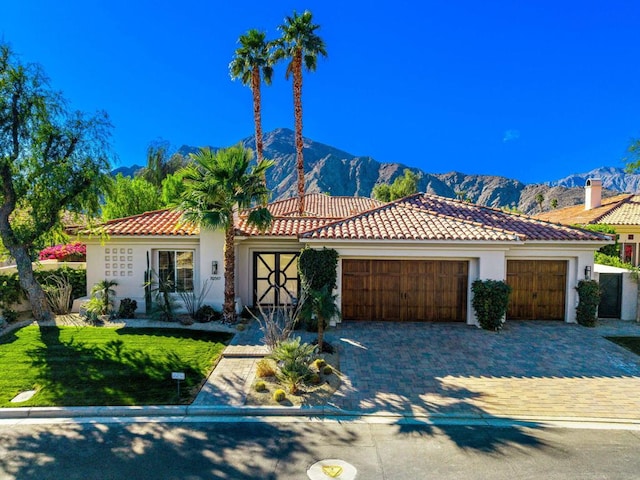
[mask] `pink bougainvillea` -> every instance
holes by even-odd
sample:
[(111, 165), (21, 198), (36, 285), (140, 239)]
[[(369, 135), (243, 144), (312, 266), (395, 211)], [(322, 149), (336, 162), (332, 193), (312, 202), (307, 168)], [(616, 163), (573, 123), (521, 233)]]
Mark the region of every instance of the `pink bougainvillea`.
[(42, 260), (75, 261), (86, 261), (86, 244), (79, 242), (74, 242), (63, 245), (57, 245), (45, 248), (39, 254), (39, 259)]

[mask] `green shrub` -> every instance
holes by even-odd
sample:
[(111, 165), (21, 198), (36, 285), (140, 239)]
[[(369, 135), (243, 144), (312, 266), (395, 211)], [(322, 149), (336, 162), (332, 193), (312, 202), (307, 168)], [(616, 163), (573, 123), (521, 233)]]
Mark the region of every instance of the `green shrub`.
[(314, 385), (317, 385), (321, 383), (321, 378), (319, 374), (315, 373), (309, 377), (309, 382)]
[(10, 309), (5, 309), (2, 313), (2, 317), (7, 323), (11, 323), (16, 321), (18, 317), (18, 313), (14, 310), (9, 308)]
[(579, 296), (579, 302), (576, 311), (577, 320), (580, 325), (589, 327), (593, 327), (596, 325), (597, 317), (597, 311), (600, 300), (600, 288), (598, 283), (594, 280), (581, 280), (576, 288)]
[(472, 289), (473, 295), (472, 304), (481, 327), (488, 330), (498, 331), (502, 328), (508, 304), (511, 291), (511, 287), (503, 281), (493, 280), (475, 280), (472, 285)]
[(0, 275), (0, 307), (7, 309), (21, 300), (25, 297), (24, 292), (19, 282), (19, 278), (17, 273), (14, 273), (6, 275)]
[(333, 372), (333, 368), (329, 365), (327, 365), (323, 367), (322, 371), (324, 375), (331, 375)]
[(124, 319), (131, 319), (135, 318), (135, 312), (137, 308), (137, 301), (130, 298), (123, 298), (121, 301), (119, 306), (118, 317)]
[(62, 267), (58, 269), (49, 271), (39, 270), (34, 271), (34, 277), (38, 283), (42, 285), (48, 283), (49, 277), (63, 277), (72, 286), (72, 299), (83, 297), (87, 295), (87, 291), (86, 270), (82, 269), (77, 269), (66, 267)]
[(267, 390), (266, 383), (266, 382), (259, 380), (261, 381), (257, 381), (254, 386), (255, 391), (259, 392), (263, 392)]
[(286, 397), (286, 393), (285, 391), (281, 389), (278, 389), (274, 391), (273, 398), (276, 402), (282, 402)]

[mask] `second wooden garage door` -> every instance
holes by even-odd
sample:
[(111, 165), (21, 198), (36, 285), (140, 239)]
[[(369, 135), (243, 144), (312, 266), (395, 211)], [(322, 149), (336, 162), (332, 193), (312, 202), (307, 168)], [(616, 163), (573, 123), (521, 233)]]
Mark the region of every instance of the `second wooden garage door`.
[(508, 260), (507, 265), (507, 283), (512, 287), (512, 291), (507, 313), (507, 319), (520, 320), (564, 320), (565, 308), (567, 262), (551, 260)]
[(468, 278), (468, 261), (390, 260), (344, 259), (342, 263), (342, 317), (347, 320), (418, 321), (466, 321)]

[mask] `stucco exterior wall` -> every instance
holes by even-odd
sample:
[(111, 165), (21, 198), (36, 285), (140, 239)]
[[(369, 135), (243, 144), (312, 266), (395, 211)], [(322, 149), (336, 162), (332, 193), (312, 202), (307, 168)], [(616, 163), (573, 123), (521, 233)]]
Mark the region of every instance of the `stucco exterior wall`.
[(105, 279), (118, 281), (118, 285), (114, 289), (116, 293), (116, 308), (121, 298), (130, 298), (136, 301), (138, 306), (137, 312), (145, 314), (144, 285), (144, 276), (147, 269), (147, 255), (149, 255), (149, 265), (152, 269), (157, 271), (157, 250), (194, 250), (194, 258), (195, 270), (194, 284), (199, 286), (198, 270), (197, 266), (200, 258), (200, 247), (198, 238), (188, 237), (113, 237), (104, 242), (97, 240), (87, 240), (87, 296), (96, 283)]
[(609, 266), (596, 264), (594, 267), (595, 273), (595, 279), (598, 280), (601, 273), (617, 273), (622, 274), (622, 301), (620, 317), (621, 320), (630, 321), (635, 321), (637, 317), (638, 297), (638, 282), (633, 279), (631, 272), (625, 269)]

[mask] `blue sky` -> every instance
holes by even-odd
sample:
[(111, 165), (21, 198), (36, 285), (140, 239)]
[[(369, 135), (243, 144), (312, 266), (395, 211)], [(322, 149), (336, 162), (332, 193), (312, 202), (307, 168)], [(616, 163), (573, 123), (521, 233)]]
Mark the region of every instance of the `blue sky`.
[[(382, 162), (400, 162), (435, 174), (451, 171), (501, 175), (530, 183), (550, 180), (602, 166), (620, 166), (630, 139), (640, 136), (640, 64), (638, 60), (640, 4), (637, 0), (537, 0), (347, 1), (343, 0), (244, 2), (143, 0), (75, 1), (5, 1), (0, 19), (0, 38), (11, 44), (24, 61), (41, 63), (57, 89), (62, 90), (74, 108), (86, 111), (107, 110), (114, 125), (113, 145), (118, 165), (143, 164), (148, 143), (161, 138), (174, 144), (228, 146), (254, 133), (250, 89), (230, 80), (228, 69), (239, 36), (251, 28), (263, 29), (271, 39), (278, 36), (277, 26), (293, 11), (311, 10), (330, 55), (318, 62), (318, 71), (303, 77), (304, 135), (356, 155), (368, 155)], [(291, 82), (284, 79), (284, 65), (277, 66), (272, 86), (263, 89), (263, 130), (293, 126)]]

